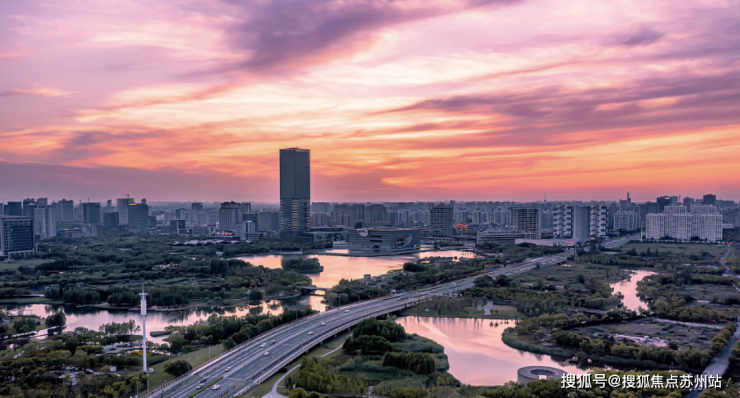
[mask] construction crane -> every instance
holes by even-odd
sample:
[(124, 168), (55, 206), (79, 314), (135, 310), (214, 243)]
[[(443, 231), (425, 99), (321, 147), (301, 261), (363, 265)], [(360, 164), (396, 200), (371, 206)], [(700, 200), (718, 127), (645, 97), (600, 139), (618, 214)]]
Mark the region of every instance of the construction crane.
[(128, 198), (130, 198), (130, 194), (126, 193), (128, 194), (122, 194), (124, 195)]

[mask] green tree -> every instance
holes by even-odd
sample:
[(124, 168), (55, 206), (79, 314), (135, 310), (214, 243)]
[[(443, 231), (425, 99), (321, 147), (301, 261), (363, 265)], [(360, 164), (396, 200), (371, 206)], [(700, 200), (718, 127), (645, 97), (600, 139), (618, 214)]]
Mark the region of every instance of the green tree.
[(179, 360), (167, 363), (166, 363), (164, 367), (164, 371), (176, 377), (178, 377), (192, 370), (192, 365), (188, 362), (184, 360)]
[(49, 328), (63, 328), (66, 326), (67, 316), (62, 312), (60, 311), (53, 314), (46, 318), (45, 323)]

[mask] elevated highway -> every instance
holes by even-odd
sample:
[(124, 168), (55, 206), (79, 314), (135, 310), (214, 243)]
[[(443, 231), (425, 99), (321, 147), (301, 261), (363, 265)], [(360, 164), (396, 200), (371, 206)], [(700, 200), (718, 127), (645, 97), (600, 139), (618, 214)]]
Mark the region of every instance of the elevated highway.
[[(377, 317), (402, 310), (415, 305), (434, 296), (453, 293), (473, 286), (474, 279), (481, 275), (476, 275), (462, 279), (417, 290), (341, 307), (300, 319), (267, 332), (228, 351), (186, 374), (150, 392), (145, 398), (188, 398), (195, 394), (200, 398), (220, 398), (233, 397), (243, 394), (256, 385), (261, 383), (286, 365), (316, 346), (359, 323), (363, 320)], [(567, 257), (568, 253), (560, 255), (529, 260), (513, 266), (491, 270), (484, 274), (495, 277), (502, 274), (509, 276), (528, 271), (539, 266), (543, 267), (563, 263)], [(219, 378), (217, 390), (210, 387), (200, 390)]]

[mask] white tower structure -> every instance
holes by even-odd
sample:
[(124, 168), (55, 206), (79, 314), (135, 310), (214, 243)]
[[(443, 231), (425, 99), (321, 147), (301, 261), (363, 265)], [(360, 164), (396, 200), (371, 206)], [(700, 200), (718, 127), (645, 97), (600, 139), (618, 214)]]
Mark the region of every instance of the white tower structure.
[(146, 335), (146, 307), (147, 309), (146, 298), (147, 295), (144, 290), (142, 286), (142, 293), (140, 293), (141, 299), (140, 307), (141, 307), (142, 324), (143, 338), (143, 367), (144, 371), (148, 376), (147, 359), (147, 354), (146, 356), (147, 351), (146, 342), (147, 344)]

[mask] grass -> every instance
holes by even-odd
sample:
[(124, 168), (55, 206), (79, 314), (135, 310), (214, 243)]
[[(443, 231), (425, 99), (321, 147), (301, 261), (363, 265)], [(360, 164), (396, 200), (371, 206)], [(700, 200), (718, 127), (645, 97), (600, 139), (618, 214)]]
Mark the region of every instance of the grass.
[(690, 327), (664, 322), (658, 322), (652, 319), (643, 319), (638, 321), (624, 322), (580, 328), (573, 330), (585, 336), (593, 337), (594, 333), (609, 334), (616, 334), (634, 336), (648, 336), (676, 342), (680, 347), (689, 346), (699, 349), (708, 349), (712, 338), (718, 334), (719, 330), (710, 328)]
[(720, 303), (724, 303), (727, 298), (735, 297), (739, 297), (740, 293), (731, 285), (702, 284), (700, 285), (692, 285), (682, 286), (682, 290), (690, 294), (695, 300), (706, 300), (711, 301), (716, 298)]
[(10, 263), (4, 262), (0, 262), (0, 271), (14, 271), (23, 266), (30, 267), (34, 267), (46, 261), (42, 259), (24, 259), (20, 260), (16, 260)]
[(426, 310), (423, 305), (405, 309), (401, 312), (401, 316), (439, 317), (454, 318), (473, 318), (496, 319), (504, 319), (521, 318), (522, 316), (518, 314), (515, 307), (503, 305), (493, 305), (490, 311), (492, 315), (486, 315), (484, 310), (479, 310), (474, 307), (468, 307), (462, 310), (448, 309), (432, 309)]
[(715, 244), (700, 244), (682, 243), (678, 244), (656, 243), (630, 243), (621, 247), (622, 252), (626, 252), (634, 248), (636, 249), (638, 253), (646, 252), (648, 248), (654, 253), (657, 249), (662, 253), (670, 251), (675, 254), (701, 254), (702, 252), (706, 252), (713, 257), (715, 257), (722, 253), (725, 249), (723, 246), (719, 246)]
[[(351, 332), (345, 332), (337, 336), (337, 338), (330, 340), (321, 345), (314, 348), (304, 355), (298, 358), (286, 366), (285, 369), (289, 370), (301, 363), (302, 357), (320, 357), (335, 349), (343, 344), (347, 337), (351, 336)], [(273, 386), (286, 372), (280, 371), (273, 375), (264, 382), (247, 392), (243, 397), (253, 398), (261, 398), (271, 391)], [(331, 355), (341, 355), (341, 350), (336, 353)], [(282, 388), (278, 388), (279, 393)], [(298, 372), (297, 368), (294, 372)], [(285, 386), (279, 386), (284, 388)]]
[[(150, 375), (150, 388), (153, 389), (161, 385), (170, 380), (172, 380), (176, 377), (165, 372), (164, 367), (167, 363), (179, 360), (186, 360), (195, 368), (208, 361), (209, 359), (209, 349), (207, 347), (199, 350), (173, 357), (166, 361), (152, 366), (155, 372)], [(222, 353), (222, 344), (211, 346), (210, 352), (211, 358), (212, 358)]]
[(568, 262), (565, 266), (554, 266), (537, 269), (533, 269), (528, 272), (517, 275), (514, 280), (524, 284), (531, 283), (541, 280), (546, 284), (552, 284), (558, 286), (570, 285), (572, 287), (578, 284), (577, 279), (578, 275), (582, 275), (587, 279), (593, 278), (603, 280), (610, 283), (614, 283), (629, 278), (629, 272), (613, 267)]
[[(44, 322), (45, 320), (44, 318), (36, 317), (30, 317), (35, 320), (40, 324), (36, 325), (35, 330), (39, 330), (46, 329), (47, 327)], [(12, 325), (18, 320), (19, 320), (23, 318), (28, 318), (28, 316), (22, 317), (24, 316), (16, 316), (10, 318), (10, 326), (14, 326)]]

